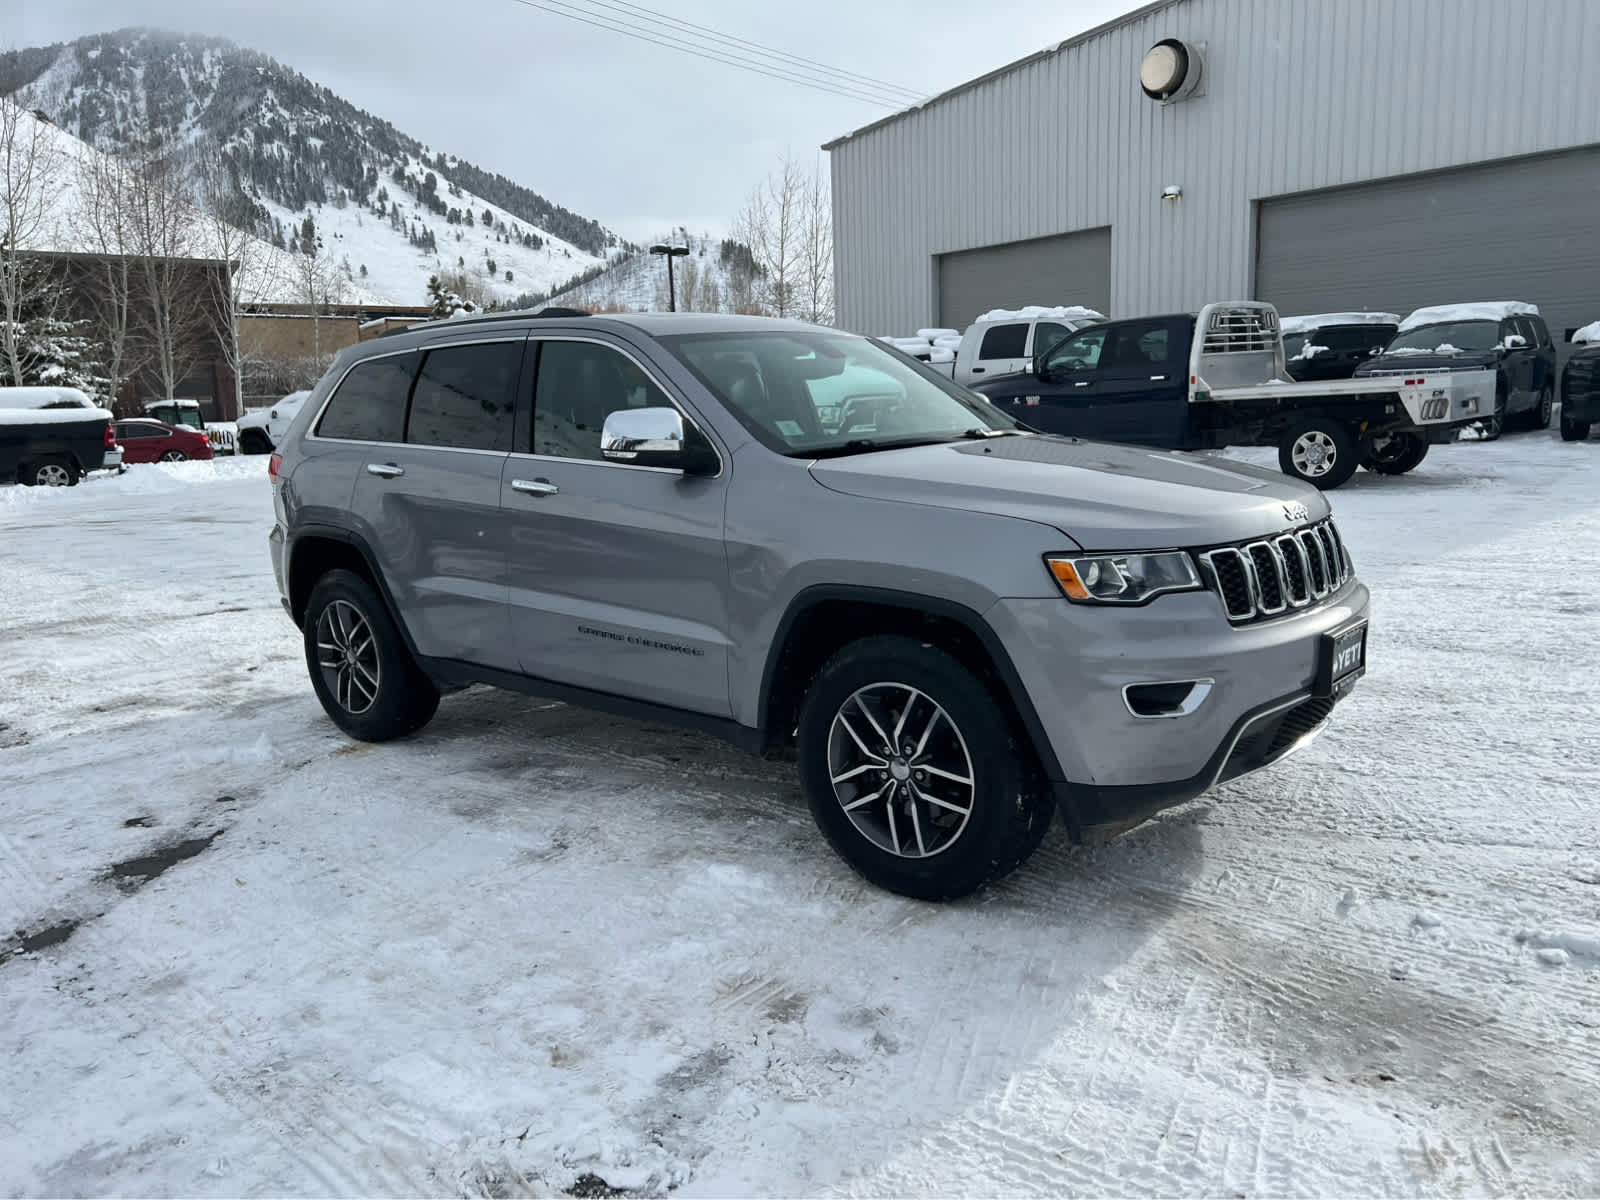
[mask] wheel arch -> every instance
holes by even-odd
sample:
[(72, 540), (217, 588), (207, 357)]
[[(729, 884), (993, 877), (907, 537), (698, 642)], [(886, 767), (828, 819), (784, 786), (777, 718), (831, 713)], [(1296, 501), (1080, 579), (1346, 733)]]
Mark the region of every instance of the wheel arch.
[(867, 586), (822, 584), (806, 588), (792, 598), (776, 628), (763, 669), (757, 711), (764, 749), (771, 750), (791, 742), (801, 703), (811, 681), (837, 650), (864, 637), (887, 633), (920, 638), (943, 649), (986, 682), (1030, 749), (1044, 778), (1055, 782), (1066, 777), (1025, 687), (1000, 638), (977, 611), (959, 602), (913, 593)]
[(311, 592), (319, 578), (330, 570), (347, 569), (365, 579), (379, 593), (409, 652), (416, 658), (417, 649), (385, 580), (375, 564), (375, 556), (360, 534), (330, 526), (312, 526), (296, 533), (287, 551), (286, 579), (290, 614), (296, 625), (303, 627), (304, 616)]

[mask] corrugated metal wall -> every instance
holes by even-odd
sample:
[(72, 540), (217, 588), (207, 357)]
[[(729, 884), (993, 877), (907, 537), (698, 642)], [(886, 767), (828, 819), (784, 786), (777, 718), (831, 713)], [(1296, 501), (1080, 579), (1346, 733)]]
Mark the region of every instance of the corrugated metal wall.
[[(839, 320), (844, 327), (867, 333), (899, 332), (930, 323), (937, 312), (937, 254), (1111, 225), (1113, 316), (1188, 309), (1212, 299), (1250, 295), (1253, 271), (1256, 199), (1552, 149), (1600, 143), (1600, 2), (1589, 0), (1179, 0), (835, 145), (831, 150)], [(1205, 46), (1204, 94), (1164, 107), (1143, 96), (1136, 77), (1145, 50), (1165, 36)], [(1181, 201), (1160, 200), (1166, 184), (1182, 186)]]

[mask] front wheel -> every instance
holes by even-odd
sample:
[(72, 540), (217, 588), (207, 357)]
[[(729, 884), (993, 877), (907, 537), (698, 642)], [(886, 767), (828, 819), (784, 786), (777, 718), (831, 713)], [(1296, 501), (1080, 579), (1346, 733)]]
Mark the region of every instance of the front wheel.
[(1430, 445), (1424, 436), (1414, 433), (1398, 433), (1367, 438), (1363, 446), (1362, 466), (1375, 473), (1386, 475), (1400, 475), (1411, 471), (1425, 459)]
[(1311, 418), (1293, 426), (1279, 443), (1280, 468), (1283, 472), (1323, 490), (1337, 488), (1351, 478), (1358, 466), (1358, 454), (1355, 440), (1347, 429), (1339, 423), (1325, 418)]
[(1560, 422), (1560, 435), (1563, 441), (1573, 442), (1585, 440), (1588, 436), (1591, 428), (1591, 422), (1570, 419), (1563, 413)]
[(382, 598), (368, 581), (351, 571), (333, 569), (321, 577), (312, 590), (303, 619), (305, 656), (313, 687), (327, 714), (343, 731), (361, 740), (380, 743), (420, 730), (435, 714), (441, 696), (436, 686), (419, 670)]
[(1011, 872), (1034, 852), (1050, 825), (1051, 798), (1007, 716), (984, 683), (946, 652), (915, 639), (875, 635), (843, 648), (823, 667), (804, 699), (798, 723), (798, 767), (814, 819), (834, 850), (855, 870), (877, 886), (918, 899), (945, 900), (964, 896)]
[(1529, 415), (1531, 429), (1545, 429), (1550, 426), (1554, 407), (1554, 392), (1552, 387), (1547, 384), (1540, 394), (1538, 405)]

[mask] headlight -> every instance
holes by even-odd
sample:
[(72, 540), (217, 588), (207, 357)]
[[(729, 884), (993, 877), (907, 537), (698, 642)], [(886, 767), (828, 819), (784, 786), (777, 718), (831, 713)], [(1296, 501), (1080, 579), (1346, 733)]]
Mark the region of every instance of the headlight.
[(1199, 590), (1203, 585), (1188, 553), (1179, 550), (1147, 553), (1045, 556), (1046, 565), (1067, 598), (1075, 602), (1101, 604), (1138, 604), (1164, 592)]

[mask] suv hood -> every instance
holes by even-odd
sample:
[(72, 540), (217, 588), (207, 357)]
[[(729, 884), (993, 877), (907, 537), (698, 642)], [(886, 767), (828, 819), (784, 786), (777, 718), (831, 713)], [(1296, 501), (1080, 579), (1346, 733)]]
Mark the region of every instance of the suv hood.
[(1436, 353), (1385, 355), (1365, 361), (1356, 371), (1356, 377), (1448, 371), (1478, 370), (1497, 367), (1500, 360), (1493, 350), (1440, 354)]
[(1264, 536), (1304, 523), (1306, 518), (1285, 508), (1301, 504), (1313, 521), (1328, 516), (1329, 506), (1322, 494), (1281, 474), (1222, 459), (1044, 435), (1029, 435), (880, 451), (813, 462), (810, 473), (826, 488), (856, 496), (1016, 517), (1055, 527), (1087, 550), (1131, 550), (1207, 546)]

